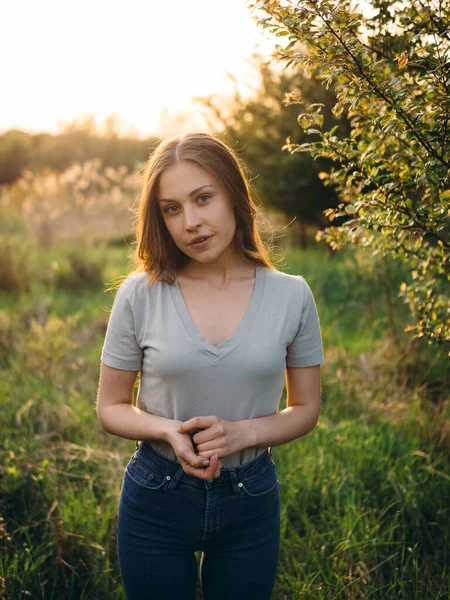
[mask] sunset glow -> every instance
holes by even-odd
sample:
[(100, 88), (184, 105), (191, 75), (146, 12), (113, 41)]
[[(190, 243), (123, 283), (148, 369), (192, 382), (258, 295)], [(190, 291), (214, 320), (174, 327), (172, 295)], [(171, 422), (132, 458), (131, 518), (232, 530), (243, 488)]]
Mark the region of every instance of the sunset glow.
[(58, 125), (92, 113), (98, 122), (115, 113), (126, 130), (134, 129), (141, 135), (161, 132), (162, 128), (170, 127), (170, 119), (179, 111), (198, 112), (191, 104), (192, 96), (233, 94), (233, 85), (226, 76), (226, 71), (237, 77), (244, 95), (247, 81), (252, 80), (248, 59), (255, 49), (268, 57), (276, 42), (255, 23), (245, 0), (207, 0), (162, 2), (131, 0), (127, 3), (98, 0), (94, 2), (62, 3), (55, 0), (44, 0), (38, 3), (29, 1), (4, 4), (0, 12), (3, 28), (0, 44), (2, 55), (8, 57), (2, 68), (2, 84), (9, 94), (3, 95), (0, 116), (0, 130), (4, 131), (14, 127), (29, 131), (58, 131)]

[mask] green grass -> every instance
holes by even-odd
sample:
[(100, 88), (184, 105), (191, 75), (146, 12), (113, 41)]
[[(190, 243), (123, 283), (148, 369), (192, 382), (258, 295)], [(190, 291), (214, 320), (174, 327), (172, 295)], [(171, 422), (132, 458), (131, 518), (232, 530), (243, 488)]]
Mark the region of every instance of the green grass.
[[(318, 425), (308, 436), (272, 450), (279, 474), (282, 505), (282, 544), (274, 600), (371, 599), (437, 600), (448, 597), (450, 556), (448, 429), (448, 359), (440, 349), (413, 341), (403, 332), (409, 316), (395, 294), (406, 275), (400, 265), (373, 259), (369, 254), (346, 251), (331, 257), (320, 248), (291, 253), (283, 270), (304, 276), (314, 293), (320, 315), (325, 354), (322, 370), (322, 410)], [(134, 442), (103, 433), (95, 417), (95, 401), (103, 336), (114, 294), (103, 292), (108, 281), (127, 272), (127, 250), (118, 246), (101, 246), (81, 260), (102, 261), (102, 281), (84, 287), (81, 278), (62, 288), (48, 274), (53, 262), (64, 264), (68, 249), (52, 249), (33, 256), (29, 293), (0, 293), (0, 366), (3, 433), (0, 446), (0, 597), (13, 600), (26, 598), (102, 600), (125, 599), (119, 576), (116, 549), (116, 512), (123, 470), (134, 448)], [(426, 384), (440, 380), (444, 394), (432, 398)]]
[[(405, 306), (397, 296), (401, 282), (409, 280), (408, 272), (400, 262), (371, 256), (368, 252), (355, 252), (347, 247), (338, 253), (330, 254), (319, 247), (311, 249), (294, 251), (289, 256), (288, 264), (283, 268), (286, 272), (302, 275), (310, 286), (314, 294), (321, 319), (322, 332), (329, 345), (345, 347), (348, 351), (356, 354), (370, 349), (373, 343), (382, 338), (387, 332), (392, 334), (392, 328), (386, 308), (389, 300), (392, 304), (392, 309), (396, 325), (396, 333), (401, 337), (409, 316)], [(390, 285), (390, 290), (385, 289)]]
[(435, 458), (430, 470), (429, 460), (417, 453), (422, 446), (419, 440), (401, 435), (388, 423), (363, 419), (343, 421), (337, 425), (331, 425), (326, 410), (319, 426), (308, 436), (274, 452), (274, 458), (281, 472), (281, 493), (283, 500), (283, 547), (277, 592), (279, 598), (345, 598), (344, 589), (348, 590), (349, 598), (439, 598), (445, 589), (445, 568), (449, 558), (448, 509), (444, 500), (448, 494), (448, 480), (434, 474), (433, 467), (448, 469), (443, 458)]

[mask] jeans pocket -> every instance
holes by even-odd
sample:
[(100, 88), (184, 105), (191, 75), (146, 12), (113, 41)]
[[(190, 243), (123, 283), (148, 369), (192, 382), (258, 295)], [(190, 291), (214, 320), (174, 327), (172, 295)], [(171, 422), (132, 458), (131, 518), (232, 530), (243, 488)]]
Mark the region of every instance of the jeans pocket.
[(142, 465), (137, 458), (133, 456), (126, 467), (125, 476), (136, 486), (150, 490), (158, 490), (164, 486), (168, 480), (157, 471), (151, 472), (146, 465)]
[(261, 473), (256, 475), (242, 476), (239, 485), (244, 491), (244, 496), (251, 497), (260, 497), (268, 495), (277, 489), (279, 482), (277, 470), (274, 465), (271, 465)]

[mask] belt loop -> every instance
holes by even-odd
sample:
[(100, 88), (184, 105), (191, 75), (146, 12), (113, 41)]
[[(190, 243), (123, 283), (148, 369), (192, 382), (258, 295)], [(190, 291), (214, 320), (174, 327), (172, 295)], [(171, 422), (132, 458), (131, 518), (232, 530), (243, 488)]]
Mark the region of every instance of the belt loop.
[(238, 486), (238, 479), (236, 473), (236, 469), (231, 467), (229, 469), (229, 473), (233, 490), (235, 495), (242, 495), (243, 491), (242, 490), (242, 486)]
[(181, 465), (180, 465), (177, 471), (171, 480), (167, 487), (170, 489), (175, 489), (178, 484), (184, 473), (184, 471)]

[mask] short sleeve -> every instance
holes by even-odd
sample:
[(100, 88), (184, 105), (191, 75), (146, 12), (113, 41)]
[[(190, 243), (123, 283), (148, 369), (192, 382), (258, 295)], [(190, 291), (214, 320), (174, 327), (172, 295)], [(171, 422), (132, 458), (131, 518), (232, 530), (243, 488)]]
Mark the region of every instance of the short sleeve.
[(130, 277), (122, 283), (117, 292), (114, 300), (110, 315), (101, 356), (101, 360), (104, 364), (117, 369), (138, 371), (142, 369), (143, 351), (137, 341), (136, 335), (135, 320), (133, 314), (131, 299), (133, 288), (133, 282)]
[(302, 307), (301, 312), (299, 327), (295, 337), (287, 348), (286, 363), (288, 367), (305, 367), (318, 365), (324, 362), (324, 357), (319, 318), (313, 294), (305, 279), (301, 276), (296, 276), (301, 280), (303, 292), (301, 300)]

